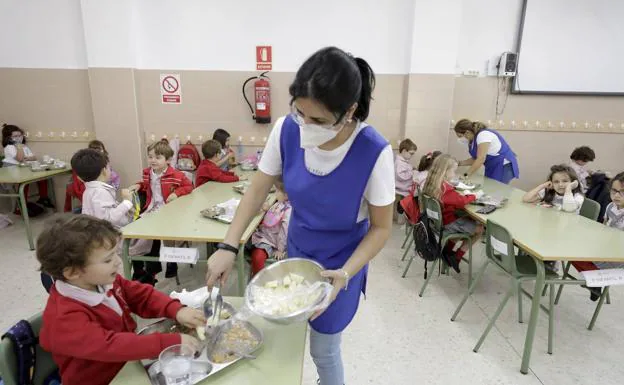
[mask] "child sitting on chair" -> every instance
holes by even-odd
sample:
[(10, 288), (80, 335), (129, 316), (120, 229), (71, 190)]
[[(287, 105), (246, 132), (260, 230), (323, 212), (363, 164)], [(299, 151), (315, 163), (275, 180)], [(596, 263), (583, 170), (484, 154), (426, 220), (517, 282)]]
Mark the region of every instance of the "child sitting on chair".
[(221, 169), (218, 165), (219, 160), (221, 157), (222, 145), (216, 140), (209, 140), (202, 144), (202, 152), (205, 159), (202, 160), (197, 170), (196, 181), (197, 188), (198, 187), (210, 181), (214, 181), (224, 183), (236, 182), (240, 180), (244, 180), (246, 178), (241, 178), (232, 172)]
[[(463, 242), (460, 248), (454, 252), (456, 259), (450, 258), (449, 260), (455, 270), (459, 272), (459, 263), (468, 248), (479, 240), (483, 232), (483, 226), (467, 216), (457, 217), (457, 211), (462, 209), (467, 205), (483, 196), (483, 192), (481, 191), (465, 195), (458, 193), (450, 182), (457, 179), (456, 172), (459, 163), (449, 155), (444, 154), (437, 157), (434, 161), (427, 177), (422, 193), (439, 201), (442, 209), (442, 222), (444, 226), (444, 231), (448, 233), (461, 233), (470, 235), (471, 239), (470, 243)], [(450, 241), (444, 253), (451, 254), (455, 248), (455, 244)], [(452, 263), (456, 260), (457, 264)]]
[[(191, 193), (193, 189), (193, 184), (182, 172), (170, 166), (170, 163), (174, 153), (167, 140), (163, 139), (148, 146), (148, 161), (149, 167), (143, 170), (143, 174), (142, 181), (130, 187), (130, 191), (142, 192), (146, 194), (146, 202), (143, 208), (145, 213), (155, 212), (165, 204), (171, 202), (177, 198)], [(134, 272), (133, 276), (142, 281), (148, 283), (156, 283), (155, 275), (162, 270), (160, 262), (147, 262), (144, 267), (142, 261), (133, 261)], [(171, 278), (177, 276), (177, 264), (173, 263), (167, 263), (166, 278)]]
[(280, 260), (286, 258), (287, 232), (292, 208), (285, 191), (283, 181), (275, 182), (276, 192), (276, 201), (266, 212), (262, 222), (251, 238), (254, 248), (251, 255), (251, 264), (252, 276), (264, 268), (265, 262), (270, 256), (276, 260)]
[[(121, 202), (116, 199), (117, 190), (114, 186), (108, 183), (111, 179), (111, 172), (108, 159), (105, 153), (92, 149), (82, 149), (75, 153), (71, 160), (71, 165), (73, 170), (84, 185), (82, 213), (111, 222), (116, 228), (120, 228), (130, 223), (133, 219), (134, 209), (132, 201), (132, 193), (127, 189), (120, 189)], [(130, 248), (129, 255), (133, 256), (145, 254), (151, 250), (152, 240), (134, 240)]]
[[(620, 230), (624, 230), (624, 172), (621, 172), (612, 179), (610, 186), (610, 197), (612, 202), (607, 207), (605, 213), (605, 225)], [(602, 269), (624, 268), (624, 263), (608, 262), (571, 262), (578, 272)], [(601, 292), (601, 288), (590, 288), (590, 300), (595, 301), (599, 299)]]
[(136, 323), (131, 314), (146, 318), (168, 317), (187, 327), (193, 328), (205, 325), (202, 311), (182, 306), (179, 301), (170, 298), (147, 285), (125, 279), (117, 273), (121, 265), (121, 260), (117, 252), (121, 234), (110, 222), (85, 215), (64, 214), (55, 218), (47, 225), (37, 241), (37, 258), (41, 265), (41, 270), (55, 278), (43, 315), (43, 324), (40, 335), (40, 345), (51, 353), (54, 360), (59, 367), (63, 385), (102, 385), (109, 384), (127, 361), (156, 358), (164, 348), (178, 344), (186, 344), (197, 350), (201, 347), (200, 342), (187, 334), (159, 333), (142, 336), (135, 334)]

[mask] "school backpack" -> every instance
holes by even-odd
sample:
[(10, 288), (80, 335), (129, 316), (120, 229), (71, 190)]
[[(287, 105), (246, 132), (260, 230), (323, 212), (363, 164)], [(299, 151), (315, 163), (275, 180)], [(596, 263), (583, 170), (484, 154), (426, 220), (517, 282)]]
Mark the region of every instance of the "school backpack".
[[(21, 320), (9, 329), (2, 337), (2, 339), (7, 338), (12, 341), (13, 348), (15, 356), (17, 368), (17, 376), (16, 380), (18, 385), (32, 385), (35, 377), (35, 372), (37, 356), (38, 337), (36, 336), (30, 323), (25, 320)], [(44, 385), (61, 385), (61, 379), (58, 370), (54, 370), (51, 374), (46, 377), (44, 381)]]
[[(399, 206), (407, 216), (409, 222), (413, 224), (418, 222), (420, 217), (420, 209), (418, 203), (418, 197), (414, 196), (417, 187), (415, 183), (413, 183), (408, 194), (403, 198), (399, 202)], [(401, 209), (398, 213), (402, 214)]]
[(178, 152), (177, 157), (177, 168), (181, 170), (188, 171), (192, 171), (196, 170), (199, 165), (201, 161), (200, 155), (197, 149), (194, 144), (189, 140), (187, 143), (181, 146)]
[(415, 246), (415, 250), (424, 260), (425, 269), (424, 276), (425, 280), (427, 277), (427, 266), (428, 262), (432, 262), (439, 258), (441, 253), (441, 240), (436, 237), (430, 226), (429, 219), (425, 210), (420, 213), (419, 219), (413, 229), (413, 235)]
[(606, 208), (611, 201), (609, 187), (609, 178), (603, 173), (593, 173), (590, 178), (590, 186), (586, 194), (586, 197), (595, 201), (599, 203), (601, 207), (599, 215), (597, 221), (603, 224)]

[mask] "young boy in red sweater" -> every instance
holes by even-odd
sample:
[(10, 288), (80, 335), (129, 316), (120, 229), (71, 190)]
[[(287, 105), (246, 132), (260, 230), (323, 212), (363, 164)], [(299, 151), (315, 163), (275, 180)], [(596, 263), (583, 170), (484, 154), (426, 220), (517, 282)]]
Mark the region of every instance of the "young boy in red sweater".
[[(193, 185), (183, 172), (169, 166), (174, 153), (167, 140), (163, 139), (148, 146), (148, 163), (149, 167), (143, 170), (142, 180), (128, 189), (132, 191), (144, 192), (146, 196), (146, 201), (143, 209), (145, 213), (155, 212), (164, 205), (180, 197), (192, 193)], [(134, 271), (133, 276), (143, 282), (152, 284), (156, 283), (155, 275), (162, 271), (161, 262), (151, 262), (133, 261), (133, 267)], [(177, 276), (177, 263), (167, 263), (166, 278), (171, 278)]]
[(43, 325), (39, 337), (41, 346), (51, 353), (59, 368), (63, 385), (99, 385), (109, 384), (127, 361), (154, 358), (164, 349), (172, 345), (181, 344), (189, 345), (197, 350), (201, 347), (201, 343), (189, 335), (172, 333), (164, 334), (158, 333), (140, 336), (134, 333), (137, 325), (132, 317), (133, 313), (145, 318), (168, 317), (188, 327), (204, 326), (205, 321), (202, 311), (184, 307), (179, 302), (157, 291), (151, 286), (124, 279), (118, 272), (122, 261), (117, 253), (117, 247), (121, 234), (110, 222), (86, 215), (73, 215), (65, 214), (50, 221), (37, 241), (37, 258), (41, 265), (41, 270), (55, 278), (43, 316)]
[[(462, 233), (470, 235), (471, 239), (470, 243), (464, 242), (459, 249), (454, 252), (456, 257), (457, 265), (450, 266), (459, 271), (459, 264), (463, 256), (470, 246), (479, 240), (484, 230), (483, 226), (467, 216), (457, 217), (457, 211), (461, 210), (468, 204), (475, 201), (483, 196), (483, 192), (479, 191), (465, 195), (458, 193), (450, 182), (456, 179), (456, 171), (459, 163), (449, 155), (444, 154), (437, 157), (434, 161), (428, 175), (423, 189), (423, 193), (428, 196), (438, 200), (441, 204), (442, 212), (442, 220), (445, 233)], [(452, 241), (447, 244), (447, 253), (452, 253), (455, 245)]]
[(202, 144), (202, 152), (205, 159), (200, 164), (197, 170), (196, 179), (196, 186), (198, 187), (206, 182), (213, 181), (224, 183), (229, 183), (247, 179), (243, 177), (239, 177), (232, 172), (222, 170), (217, 164), (217, 163), (221, 157), (221, 152), (222, 146), (217, 140), (208, 140)]

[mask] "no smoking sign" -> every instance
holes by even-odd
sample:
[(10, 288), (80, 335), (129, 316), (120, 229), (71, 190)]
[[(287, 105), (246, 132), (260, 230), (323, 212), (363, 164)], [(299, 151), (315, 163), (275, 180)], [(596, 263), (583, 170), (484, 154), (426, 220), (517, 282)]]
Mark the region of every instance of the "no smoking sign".
[(179, 74), (160, 74), (160, 84), (161, 100), (163, 104), (181, 104), (181, 83)]

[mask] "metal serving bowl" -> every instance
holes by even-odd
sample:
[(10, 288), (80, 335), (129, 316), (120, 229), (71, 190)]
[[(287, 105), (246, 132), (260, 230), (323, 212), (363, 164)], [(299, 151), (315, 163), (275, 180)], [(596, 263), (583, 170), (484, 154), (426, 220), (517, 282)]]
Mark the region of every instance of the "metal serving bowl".
[(307, 307), (285, 316), (282, 315), (278, 316), (262, 312), (260, 309), (256, 309), (254, 305), (253, 290), (254, 286), (262, 286), (269, 281), (280, 280), (291, 273), (297, 274), (304, 277), (304, 280), (312, 284), (316, 282), (325, 282), (329, 283), (329, 279), (321, 276), (321, 272), (325, 270), (322, 265), (309, 259), (299, 258), (288, 258), (272, 264), (257, 273), (248, 285), (245, 291), (245, 304), (253, 313), (271, 322), (282, 324), (289, 324), (300, 321), (307, 320), (313, 313), (315, 307), (322, 303), (325, 299), (326, 295), (319, 295), (318, 299)]

